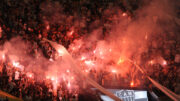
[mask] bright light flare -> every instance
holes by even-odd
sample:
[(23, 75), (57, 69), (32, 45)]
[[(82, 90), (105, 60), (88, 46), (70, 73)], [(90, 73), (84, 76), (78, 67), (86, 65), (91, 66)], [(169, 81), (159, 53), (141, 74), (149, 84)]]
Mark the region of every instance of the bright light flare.
[(68, 82), (67, 87), (70, 88), (71, 86), (70, 82)]
[(101, 55), (103, 55), (103, 52), (101, 51), (98, 53)]
[(164, 59), (163, 64), (163, 65), (167, 65), (167, 63)]
[(32, 78), (32, 74), (29, 74), (28, 77)]
[(146, 41), (148, 39), (148, 35), (146, 33), (145, 38)]
[(70, 73), (70, 70), (66, 70), (67, 73)]
[(127, 16), (127, 13), (123, 13), (122, 16), (125, 16), (123, 17)]
[(0, 33), (2, 33), (2, 28), (0, 26)]
[(134, 87), (134, 81), (131, 81), (130, 84), (131, 87)]
[(13, 60), (13, 64), (12, 62), (13, 66), (18, 67), (19, 65), (19, 63), (14, 61)]
[(68, 36), (72, 36), (74, 32), (74, 30), (71, 31), (67, 33)]
[(55, 80), (55, 77), (53, 77), (49, 78), (53, 81)]
[(51, 57), (49, 60), (49, 61), (53, 62), (54, 61)]
[(53, 77), (53, 78), (50, 79), (54, 79), (52, 81), (54, 93), (55, 92), (57, 91), (58, 83), (58, 79)]
[(70, 48), (74, 51), (76, 48), (74, 47)]
[(88, 70), (85, 70), (86, 73), (88, 73)]
[(2, 54), (2, 60), (5, 60), (5, 54)]
[(18, 68), (22, 70), (25, 68), (21, 65), (19, 64), (21, 63), (17, 62), (13, 61), (12, 64), (13, 66)]
[(149, 60), (149, 64), (153, 65), (154, 63), (154, 61), (152, 59), (150, 62)]
[(115, 73), (116, 73), (118, 72), (114, 69), (110, 72)]
[(46, 76), (46, 79), (50, 79), (50, 76)]
[(63, 56), (64, 55), (64, 51), (60, 49), (58, 49), (59, 56)]
[(82, 61), (86, 59), (85, 55), (84, 57), (83, 55), (80, 60)]
[(17, 71), (15, 71), (15, 80), (18, 80), (19, 78), (19, 74), (21, 74)]
[(118, 65), (124, 62), (124, 59), (120, 58), (119, 59), (117, 63)]
[(91, 60), (87, 60), (86, 59), (85, 64), (90, 66), (94, 66), (94, 64)]
[(63, 75), (63, 80), (66, 81), (66, 77), (64, 76)]
[(96, 50), (94, 50), (93, 52), (95, 55), (96, 51)]
[(50, 28), (49, 24), (48, 26), (47, 24), (46, 29), (49, 30)]
[(75, 46), (70, 46), (70, 50), (72, 50), (72, 52), (78, 51), (81, 47), (81, 45), (75, 45), (77, 46), (73, 45)]
[(27, 77), (32, 78), (33, 78), (33, 73), (28, 72), (27, 74), (26, 72)]
[(109, 52), (112, 52), (112, 49), (110, 47)]

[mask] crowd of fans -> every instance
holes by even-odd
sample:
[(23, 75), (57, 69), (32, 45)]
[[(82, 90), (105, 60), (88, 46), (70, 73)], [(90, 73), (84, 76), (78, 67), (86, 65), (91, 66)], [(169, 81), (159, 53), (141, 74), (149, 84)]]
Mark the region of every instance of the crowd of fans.
[[(21, 36), (25, 41), (28, 40), (33, 43), (33, 53), (36, 53), (39, 48), (43, 49), (44, 54), (47, 58), (51, 58), (55, 50), (47, 43), (42, 43), (42, 38), (46, 38), (57, 42), (64, 45), (67, 49), (72, 41), (78, 38), (85, 34), (90, 33), (94, 29), (100, 26), (103, 26), (103, 32), (104, 36), (107, 34), (111, 27), (109, 26), (113, 23), (114, 15), (116, 15), (118, 11), (114, 10), (113, 7), (118, 7), (124, 12), (126, 11), (129, 15), (134, 16), (132, 11), (138, 8), (139, 0), (133, 0), (137, 2), (126, 3), (119, 0), (114, 0), (111, 2), (107, 0), (106, 2), (97, 1), (95, 2), (88, 0), (41, 0), (14, 0), (16, 1), (8, 0), (2, 0), (0, 3), (0, 45), (2, 45), (5, 41), (9, 40), (13, 37), (17, 36)], [(2, 69), (0, 79), (0, 89), (13, 95), (21, 98), (27, 101), (51, 101), (56, 100), (67, 101), (71, 100), (72, 101), (84, 98), (77, 96), (81, 93), (78, 90), (68, 91), (63, 83), (57, 90), (56, 95), (53, 91), (52, 84), (47, 81), (35, 81), (24, 74), (20, 73), (19, 79), (15, 79), (15, 74), (16, 68), (12, 67), (8, 70), (9, 66), (8, 63), (1, 62), (1, 67)], [(151, 66), (159, 70), (150, 75), (157, 79), (160, 83), (174, 91), (177, 86), (177, 81), (178, 75), (174, 72), (178, 71), (179, 63), (174, 66), (172, 65), (167, 68), (162, 69), (162, 67), (158, 65)], [(52, 6), (51, 2), (59, 3), (63, 7), (62, 15), (65, 15), (65, 17), (60, 17), (63, 21), (57, 22), (51, 17), (55, 14), (49, 14), (49, 12), (44, 10), (46, 4), (51, 7)], [(103, 73), (106, 74), (105, 72), (100, 71), (101, 75), (99, 75), (100, 80), (97, 80), (99, 84), (103, 85)], [(165, 82), (162, 82), (164, 78), (168, 78), (172, 79)], [(97, 71), (91, 71), (90, 76)], [(96, 21), (102, 22), (96, 25)], [(94, 24), (94, 27), (89, 25)], [(112, 12), (107, 11), (111, 10)], [(54, 21), (53, 23), (50, 21)]]
[[(41, 38), (46, 38), (57, 42), (64, 45), (67, 49), (70, 43), (74, 40), (85, 34), (89, 33), (95, 29), (103, 26), (103, 35), (107, 34), (111, 24), (113, 23), (113, 16), (119, 12), (113, 6), (119, 7), (123, 11), (128, 11), (123, 3), (118, 0), (101, 2), (100, 1), (94, 2), (86, 0), (84, 1), (78, 0), (80, 1), (67, 0), (69, 1), (48, 0), (42, 1), (44, 0), (24, 0), (14, 1), (6, 0), (2, 0), (0, 4), (1, 4), (0, 13), (0, 26), (1, 30), (0, 35), (0, 40), (1, 38), (0, 44), (3, 44), (7, 40), (11, 39), (12, 37), (19, 36), (23, 37), (24, 40), (30, 40), (33, 44), (37, 44), (38, 48), (46, 48), (45, 55), (50, 58), (50, 48), (45, 46), (41, 42)], [(60, 14), (55, 15), (59, 12)], [(67, 33), (71, 33), (70, 35)], [(136, 4), (131, 4), (134, 5)]]
[[(25, 101), (85, 101), (83, 100), (90, 101), (101, 101), (96, 92), (93, 91), (88, 88), (82, 89), (84, 88), (78, 89), (77, 87), (69, 89), (67, 86), (67, 82), (61, 82), (57, 87), (55, 90), (52, 83), (50, 79), (45, 79), (39, 80), (37, 81), (34, 77), (26, 75), (28, 74), (23, 71), (20, 71), (18, 68), (14, 67), (11, 65), (6, 64), (3, 62), (1, 62), (0, 69), (1, 67), (0, 76), (0, 89), (5, 92), (13, 95), (24, 100)], [(1, 101), (5, 101), (2, 97)], [(7, 97), (6, 100), (7, 101), (8, 101)]]
[[(49, 79), (36, 80), (36, 76), (28, 75), (28, 73), (24, 71), (22, 71), (18, 68), (7, 62), (1, 61), (0, 68), (0, 88), (1, 90), (20, 98), (21, 98), (25, 101), (75, 101), (80, 100), (78, 101), (83, 101), (86, 99), (87, 101), (96, 100), (100, 99), (97, 93), (90, 90), (85, 83), (85, 87), (84, 88), (84, 84), (79, 83), (80, 88), (78, 87), (73, 88), (69, 89), (67, 85), (68, 85), (68, 82), (61, 82), (56, 90), (55, 90), (53, 86), (53, 82)], [(143, 75), (135, 75), (137, 76), (141, 76), (136, 80), (143, 80), (143, 82), (134, 80), (133, 85), (128, 81), (131, 81), (131, 74), (126, 74), (130, 76), (128, 77), (130, 78), (122, 78), (120, 74), (112, 73), (108, 71), (104, 70), (97, 71), (95, 70), (91, 70), (88, 74), (89, 76), (101, 85), (107, 88), (124, 88), (129, 89), (131, 86), (131, 89), (136, 89), (136, 87), (139, 89), (148, 89), (156, 91), (152, 85), (147, 80)], [(179, 90), (178, 85), (176, 80), (178, 79), (178, 74), (174, 73), (177, 70), (176, 67), (172, 68), (165, 68), (163, 69), (160, 65), (156, 64), (152, 65), (153, 64), (149, 64), (152, 66), (147, 66), (155, 69), (152, 74), (151, 71), (148, 71), (150, 76), (163, 85), (167, 87), (173, 91), (176, 91), (177, 94)], [(165, 80), (168, 78), (172, 79), (168, 81), (162, 81), (163, 79)], [(158, 93), (161, 97), (162, 93), (158, 91)], [(129, 72), (130, 73), (133, 71)]]
[[(61, 84), (61, 87), (57, 88), (57, 90), (55, 93), (53, 87), (52, 82), (48, 81), (49, 80), (35, 81), (33, 77), (29, 77), (22, 71), (18, 71), (17, 68), (11, 67), (9, 65), (2, 63), (4, 64), (1, 64), (2, 69), (0, 79), (0, 89), (4, 91), (17, 97), (21, 98), (25, 101), (67, 101), (71, 100), (72, 101), (77, 100), (78, 96), (76, 95), (78, 94), (77, 90), (75, 90), (69, 91), (66, 86), (66, 85)], [(16, 74), (17, 73), (19, 74)]]

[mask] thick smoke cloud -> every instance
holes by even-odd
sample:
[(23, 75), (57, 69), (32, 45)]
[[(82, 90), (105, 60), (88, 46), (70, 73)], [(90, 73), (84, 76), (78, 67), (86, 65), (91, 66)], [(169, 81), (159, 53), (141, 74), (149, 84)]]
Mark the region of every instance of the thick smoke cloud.
[[(68, 64), (64, 62), (60, 59), (57, 61), (55, 61), (48, 59), (43, 55), (42, 50), (37, 50), (37, 52), (33, 53), (33, 51), (35, 48), (29, 41), (25, 41), (20, 37), (16, 37), (14, 38), (13, 38), (9, 41), (5, 42), (3, 46), (1, 46), (0, 56), (0, 60), (3, 61), (4, 61), (10, 64), (16, 68), (19, 68), (21, 71), (30, 72), (34, 73), (34, 77), (36, 77), (36, 79), (41, 80), (46, 79), (46, 76), (49, 75), (54, 75), (57, 71), (61, 71), (57, 73), (61, 73), (66, 72), (66, 71), (68, 68)], [(9, 66), (8, 68), (10, 68)]]
[[(41, 6), (41, 13), (43, 17), (42, 20), (45, 24), (50, 25), (58, 23), (59, 24), (72, 26), (74, 28), (79, 27), (83, 28), (88, 26), (90, 33), (87, 32), (78, 39), (74, 40), (70, 45), (68, 49), (77, 62), (82, 64), (82, 68), (87, 67), (87, 70), (93, 69), (97, 69), (99, 71), (103, 69), (111, 71), (112, 69), (116, 69), (123, 77), (128, 77), (127, 73), (131, 72), (138, 73), (136, 69), (133, 68), (132, 64), (127, 62), (121, 63), (128, 59), (131, 59), (137, 63), (141, 64), (141, 57), (143, 53), (147, 53), (150, 49), (148, 48), (158, 48), (162, 46), (167, 40), (172, 39), (180, 43), (179, 35), (175, 32), (179, 32), (176, 11), (177, 3), (175, 4), (169, 0), (152, 0), (151, 2), (147, 2), (145, 6), (141, 6), (135, 11), (134, 11), (132, 16), (128, 15), (128, 13), (123, 12), (117, 7), (112, 7), (106, 10), (102, 14), (104, 18), (110, 15), (111, 11), (116, 13), (111, 18), (112, 23), (108, 24), (102, 24), (102, 20), (100, 19), (95, 20), (91, 25), (87, 25), (86, 18), (78, 16), (79, 15), (74, 12), (71, 14), (64, 13), (64, 8), (60, 3), (56, 2), (44, 2)], [(60, 59), (55, 60), (51, 61), (43, 56), (41, 50), (38, 50), (34, 57), (30, 55), (32, 44), (29, 42), (24, 42), (21, 38), (17, 37), (12, 39), (4, 44), (1, 48), (2, 50), (0, 54), (5, 54), (8, 59), (12, 62), (14, 61), (18, 62), (24, 66), (25, 71), (33, 72), (40, 77), (44, 77), (48, 75), (52, 75), (56, 74), (62, 76), (62, 74), (68, 70), (69, 64), (64, 62)], [(161, 58), (161, 60), (165, 60), (158, 52), (154, 54), (154, 58)], [(104, 33), (103, 29), (104, 27), (109, 28), (109, 33)], [(170, 44), (169, 43), (170, 47), (174, 44)], [(152, 47), (149, 47), (151, 43)], [(168, 49), (166, 50), (168, 54)], [(138, 75), (134, 74), (132, 75)]]
[[(102, 63), (97, 63), (97, 67), (95, 68), (104, 68), (107, 66), (108, 62), (112, 61), (116, 63), (119, 59), (120, 58), (128, 59), (132, 59), (138, 63), (140, 64), (144, 62), (141, 59), (142, 54), (147, 52), (153, 48), (157, 50), (149, 57), (157, 58), (157, 59), (161, 58), (159, 63), (162, 64), (161, 62), (165, 60), (163, 55), (163, 51), (168, 51), (174, 44), (175, 43), (171, 43), (166, 45), (166, 43), (170, 41), (174, 41), (178, 42), (179, 41), (179, 37), (178, 32), (179, 32), (177, 23), (175, 21), (177, 18), (176, 5), (175, 3), (170, 1), (171, 0), (151, 0), (153, 1), (149, 2), (144, 6), (140, 7), (134, 12), (134, 16), (130, 17), (124, 13), (123, 12), (119, 12), (111, 18), (116, 18), (116, 20), (113, 19), (113, 23), (114, 24), (110, 25), (111, 30), (109, 34), (105, 35), (106, 36), (102, 39), (103, 34), (102, 30), (102, 26), (95, 30), (92, 29), (92, 33), (90, 34), (84, 35), (80, 42), (82, 42), (78, 44), (76, 40), (75, 43), (70, 45), (70, 50), (75, 47), (78, 47), (79, 44), (83, 44), (82, 46), (77, 52), (79, 58), (82, 56), (78, 54), (81, 54), (87, 56), (85, 57), (91, 58), (95, 57), (103, 61), (103, 66)], [(132, 65), (127, 65), (123, 66), (124, 65), (117, 67), (119, 70), (123, 75), (127, 73), (128, 71), (132, 69)], [(94, 54), (93, 53), (92, 55), (93, 51), (97, 51)], [(170, 54), (167, 52), (166, 55)], [(95, 60), (96, 61), (100, 62), (101, 61)]]

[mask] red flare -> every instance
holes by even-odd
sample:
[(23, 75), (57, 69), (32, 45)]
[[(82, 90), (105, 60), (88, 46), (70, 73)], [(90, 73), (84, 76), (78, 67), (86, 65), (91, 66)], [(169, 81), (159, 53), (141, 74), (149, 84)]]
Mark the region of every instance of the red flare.
[(132, 80), (130, 83), (131, 88), (132, 87), (134, 87), (134, 82)]

